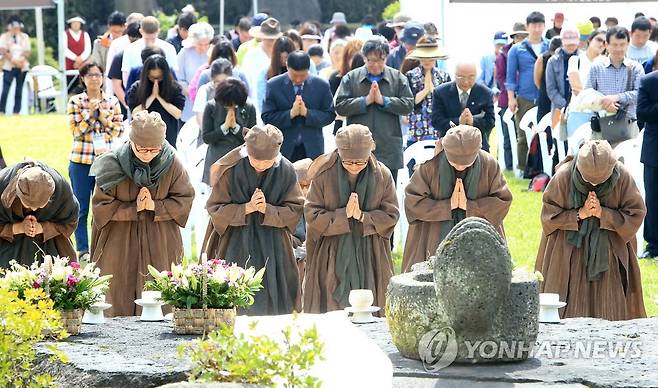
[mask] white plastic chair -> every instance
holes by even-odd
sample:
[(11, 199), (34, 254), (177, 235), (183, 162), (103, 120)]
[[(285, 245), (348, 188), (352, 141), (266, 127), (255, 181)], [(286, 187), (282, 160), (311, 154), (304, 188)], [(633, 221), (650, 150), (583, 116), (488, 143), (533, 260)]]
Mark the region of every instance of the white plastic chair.
[[(623, 162), (632, 176), (643, 198), (646, 200), (644, 182), (644, 166), (640, 159), (643, 140), (643, 132), (640, 135), (633, 139), (622, 142), (614, 148), (617, 159)], [(638, 256), (644, 253), (644, 240), (643, 233), (644, 223), (642, 223), (636, 235)]]
[(495, 128), (497, 136), (498, 143), (497, 145), (498, 161), (501, 171), (505, 169), (504, 140), (504, 135), (502, 126), (502, 122), (501, 118), (499, 114), (501, 109), (496, 105), (494, 114), (495, 116)]
[[(542, 118), (536, 125), (533, 132), (538, 133), (539, 137), (540, 146), (540, 150), (542, 157), (543, 170), (547, 175), (552, 176), (552, 170), (553, 154), (549, 153), (548, 146), (548, 138), (546, 132), (546, 128), (552, 128), (552, 115), (550, 112), (545, 115)], [(553, 148), (553, 149), (555, 153), (555, 148)]]
[[(512, 153), (513, 169), (518, 165), (518, 156), (516, 127), (516, 123), (514, 119), (514, 113), (508, 108), (503, 115), (502, 121), (507, 124), (509, 135)], [(502, 143), (504, 142), (504, 138), (501, 138), (500, 142)]]
[[(204, 143), (198, 144), (199, 133), (200, 129), (195, 119), (190, 119), (183, 126), (179, 132), (176, 143), (177, 147), (177, 156), (181, 161), (185, 167), (195, 191), (195, 196), (190, 214), (185, 228), (181, 230), (184, 244), (185, 253), (187, 257), (200, 257), (200, 252), (208, 223), (209, 217), (205, 208), (210, 191), (209, 187), (202, 181), (204, 165), (208, 146)], [(192, 234), (194, 230), (197, 252), (192, 251)]]
[(569, 147), (568, 152), (569, 155), (576, 155), (578, 151), (582, 144), (591, 139), (592, 133), (591, 127), (589, 123), (586, 123), (582, 125), (567, 139)]
[(400, 218), (395, 230), (395, 246), (404, 246), (408, 229), (408, 224), (404, 208), (405, 191), (410, 179), (408, 168), (408, 164), (414, 159), (416, 166), (430, 159), (434, 156), (436, 145), (434, 140), (423, 140), (413, 144), (406, 149), (403, 154), (404, 165), (402, 169), (398, 170), (398, 177), (396, 190), (399, 203)]
[(50, 107), (57, 109), (60, 105), (56, 100), (62, 97), (62, 91), (55, 88), (53, 77), (59, 77), (59, 71), (52, 66), (44, 65), (37, 65), (30, 70), (29, 75), (35, 80), (35, 92), (37, 100), (45, 100), (46, 102), (50, 99), (54, 99), (56, 101), (50, 104), (52, 105), (46, 107), (46, 112), (48, 112)]

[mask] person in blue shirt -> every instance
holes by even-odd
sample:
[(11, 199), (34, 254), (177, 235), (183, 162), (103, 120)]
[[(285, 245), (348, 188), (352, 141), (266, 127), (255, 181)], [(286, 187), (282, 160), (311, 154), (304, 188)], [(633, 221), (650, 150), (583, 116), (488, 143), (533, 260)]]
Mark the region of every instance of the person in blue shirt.
[(525, 133), (520, 128), (519, 122), (528, 111), (535, 106), (538, 95), (538, 89), (534, 82), (534, 67), (538, 57), (548, 50), (548, 43), (543, 37), (545, 26), (545, 16), (539, 12), (531, 12), (526, 19), (526, 26), (529, 36), (521, 42), (513, 45), (508, 54), (507, 65), (506, 85), (508, 96), (508, 107), (515, 115), (517, 131), (518, 169), (524, 172), (526, 164), (528, 149)]
[(480, 66), (481, 72), (477, 81), (482, 84), (493, 90), (495, 95), (500, 91), (495, 87), (494, 76), (495, 60), (500, 51), (508, 42), (508, 36), (506, 32), (502, 31), (497, 31), (494, 36), (494, 52), (483, 56), (480, 61)]

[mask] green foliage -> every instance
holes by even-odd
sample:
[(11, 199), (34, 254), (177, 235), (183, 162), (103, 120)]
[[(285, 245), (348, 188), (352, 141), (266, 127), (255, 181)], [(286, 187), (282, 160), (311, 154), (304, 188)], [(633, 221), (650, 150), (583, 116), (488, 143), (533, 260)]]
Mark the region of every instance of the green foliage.
[(349, 23), (361, 22), (364, 16), (371, 15), (379, 17), (387, 6), (393, 1), (391, 0), (374, 0), (366, 1), (342, 0), (328, 0), (319, 2), (322, 9), (323, 21), (327, 22), (331, 20), (331, 17), (334, 12), (344, 12)]
[[(224, 327), (219, 331), (213, 332), (204, 340), (198, 340), (179, 346), (179, 354), (182, 358), (186, 354), (190, 357), (193, 364), (190, 374), (190, 382), (225, 382), (272, 385), (288, 387), (320, 387), (320, 380), (310, 375), (309, 371), (316, 361), (322, 358), (323, 344), (320, 340), (315, 326), (303, 331), (294, 323), (282, 330), (283, 342), (278, 342), (265, 335), (254, 336), (242, 334), (235, 335), (230, 327)], [(250, 328), (254, 331), (256, 322)]]
[[(51, 375), (43, 374), (36, 374), (33, 370), (33, 363), (36, 357), (35, 344), (44, 339), (44, 330), (53, 333), (58, 340), (66, 337), (66, 332), (62, 330), (58, 312), (54, 310), (54, 304), (52, 300), (48, 299), (42, 289), (27, 289), (22, 297), (15, 292), (0, 284), (0, 326), (0, 381), (4, 386), (15, 387), (47, 387), (54, 386)], [(66, 362), (66, 357), (54, 347), (50, 347), (54, 355), (54, 359)]]
[[(44, 64), (54, 67), (55, 69), (59, 69), (59, 65), (54, 55), (54, 51), (52, 47), (46, 46), (44, 52)], [(34, 66), (38, 65), (38, 57), (37, 38), (30, 38), (31, 50), (31, 54), (28, 59), (30, 64), (30, 66)]]
[[(254, 294), (262, 288), (262, 280), (264, 273), (264, 268), (257, 272), (253, 267), (245, 270), (235, 264), (229, 265), (221, 260), (212, 260), (207, 263), (205, 269), (207, 276), (207, 292), (205, 301), (208, 308), (228, 309), (233, 307), (244, 308), (254, 304)], [(203, 307), (202, 294), (202, 275), (204, 270), (201, 264), (183, 259), (182, 264), (172, 264), (171, 271), (160, 271), (149, 265), (148, 270), (153, 279), (146, 282), (145, 289), (149, 290), (160, 291), (162, 300), (166, 303), (178, 308), (197, 309)]]
[(382, 13), (382, 19), (385, 20), (392, 20), (396, 13), (400, 12), (400, 3), (399, 1), (395, 1), (387, 6)]

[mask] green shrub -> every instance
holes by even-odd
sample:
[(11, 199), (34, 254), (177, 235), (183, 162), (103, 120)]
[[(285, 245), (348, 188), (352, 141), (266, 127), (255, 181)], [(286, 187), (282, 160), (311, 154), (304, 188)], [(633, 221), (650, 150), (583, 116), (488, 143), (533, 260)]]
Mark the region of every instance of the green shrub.
[[(34, 289), (26, 290), (22, 298), (14, 291), (10, 291), (7, 287), (0, 285), (0, 349), (0, 382), (9, 387), (48, 387), (53, 386), (52, 377), (46, 374), (36, 374), (33, 370), (33, 363), (36, 356), (35, 344), (44, 339), (44, 330), (55, 334), (56, 339), (63, 339), (67, 334), (62, 330), (58, 312), (53, 309), (54, 302), (46, 297), (42, 289)], [(65, 356), (54, 347), (49, 347), (54, 353), (55, 360), (66, 361)]]
[(382, 13), (382, 19), (385, 20), (392, 20), (396, 13), (400, 12), (400, 3), (399, 1), (395, 1), (387, 6)]
[[(301, 332), (298, 326), (294, 324), (282, 329), (284, 341), (280, 343), (264, 335), (258, 336), (235, 335), (231, 328), (224, 327), (219, 331), (213, 332), (205, 339), (196, 341), (179, 346), (179, 354), (182, 358), (187, 353), (193, 364), (190, 374), (190, 381), (206, 383), (213, 382), (231, 382), (235, 383), (272, 385), (288, 387), (320, 387), (320, 382), (318, 378), (311, 376), (308, 372), (318, 359), (322, 359), (323, 344), (320, 340), (315, 326)], [(254, 322), (249, 329), (254, 330), (256, 323)]]

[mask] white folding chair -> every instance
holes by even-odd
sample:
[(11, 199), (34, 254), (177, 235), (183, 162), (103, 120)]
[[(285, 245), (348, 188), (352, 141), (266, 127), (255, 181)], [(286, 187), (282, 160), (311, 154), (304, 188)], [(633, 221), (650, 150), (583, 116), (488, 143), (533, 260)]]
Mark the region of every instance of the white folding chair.
[[(514, 119), (514, 113), (508, 108), (503, 115), (502, 121), (507, 125), (510, 141), (512, 154), (513, 168), (515, 168), (518, 164), (518, 156), (516, 127), (516, 123)], [(503, 142), (504, 138), (500, 141)]]
[[(53, 78), (59, 76), (59, 71), (52, 66), (44, 65), (37, 65), (30, 70), (29, 75), (34, 79), (35, 83), (34, 85), (35, 89), (36, 99), (39, 101), (45, 101), (46, 105), (46, 113), (51, 111), (51, 107), (53, 110), (57, 110), (61, 105), (56, 102), (62, 97), (62, 91), (55, 88)], [(50, 99), (55, 100), (48, 103)]]
[[(207, 150), (207, 143), (198, 144), (200, 129), (196, 120), (192, 119), (185, 123), (179, 132), (176, 143), (177, 147), (177, 155), (185, 167), (195, 191), (195, 196), (189, 218), (185, 227), (181, 229), (184, 246), (184, 250), (187, 257), (200, 257), (200, 252), (209, 218), (205, 206), (209, 193), (209, 188), (202, 181), (203, 172)], [(192, 234), (194, 230), (196, 246), (196, 253), (192, 248)]]
[(498, 143), (497, 145), (498, 161), (501, 171), (505, 169), (504, 140), (504, 135), (502, 126), (502, 122), (501, 118), (499, 114), (501, 109), (497, 105), (495, 108), (495, 128), (497, 136)]
[(576, 155), (580, 147), (587, 141), (591, 138), (592, 132), (591, 128), (590, 123), (586, 123), (582, 125), (567, 139), (568, 143), (568, 155)]
[(552, 114), (549, 112), (540, 119), (533, 131), (538, 134), (540, 145), (540, 150), (542, 157), (543, 170), (547, 175), (552, 176), (552, 168), (553, 154), (549, 153), (548, 146), (548, 138), (546, 132), (546, 128), (552, 128)]
[[(623, 162), (632, 176), (643, 198), (646, 200), (645, 194), (644, 177), (644, 166), (640, 159), (643, 140), (643, 132), (640, 135), (633, 139), (627, 140), (617, 145), (614, 149), (617, 159)], [(644, 253), (644, 240), (643, 233), (644, 223), (642, 223), (636, 235), (638, 256)]]
[(398, 170), (398, 180), (396, 190), (399, 203), (400, 215), (399, 221), (395, 229), (395, 246), (404, 246), (408, 229), (408, 224), (404, 209), (405, 190), (410, 178), (407, 165), (413, 160), (416, 166), (430, 159), (434, 156), (436, 145), (434, 140), (423, 140), (413, 144), (406, 149), (403, 154), (404, 165), (402, 169)]

